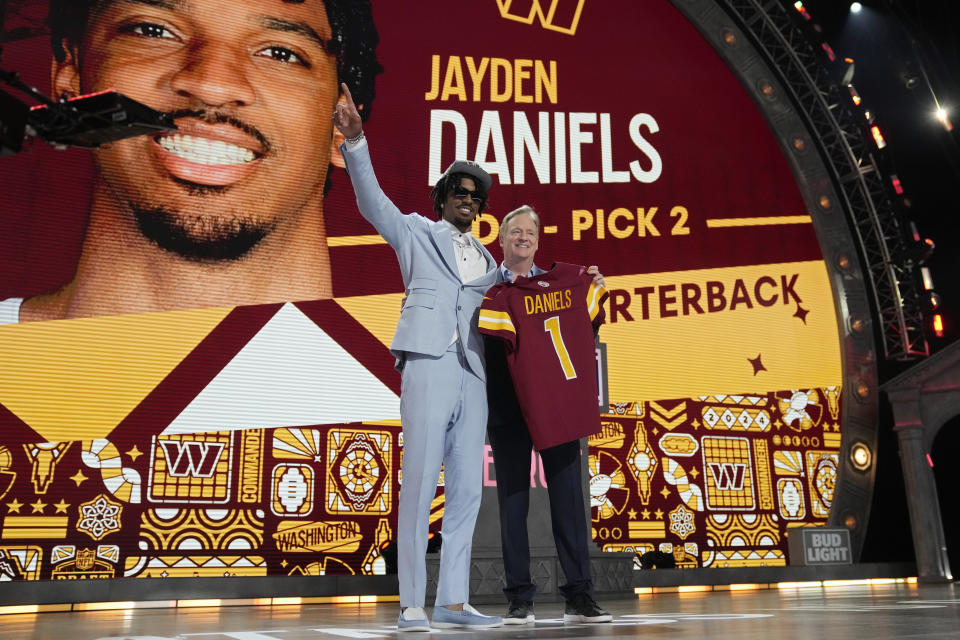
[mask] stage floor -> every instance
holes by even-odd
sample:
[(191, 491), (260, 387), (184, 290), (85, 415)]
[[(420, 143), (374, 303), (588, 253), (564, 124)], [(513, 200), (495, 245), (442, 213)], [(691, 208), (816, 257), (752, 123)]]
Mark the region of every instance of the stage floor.
[[(960, 585), (894, 585), (688, 593), (669, 593), (600, 602), (616, 617), (612, 624), (562, 624), (562, 603), (543, 603), (536, 611), (538, 619), (535, 624), (472, 632), (450, 631), (402, 634), (403, 640), (441, 636), (495, 640), (574, 640), (582, 638), (665, 638), (672, 640), (733, 639), (737, 640), (864, 639), (875, 640), (960, 638)], [(393, 638), (398, 607), (396, 603), (360, 605), (242, 606), (212, 608), (148, 609), (7, 615), (0, 616), (0, 639), (100, 640), (111, 639), (161, 640), (179, 638), (258, 640), (319, 640)], [(505, 607), (489, 605), (479, 608), (486, 613), (501, 613)]]

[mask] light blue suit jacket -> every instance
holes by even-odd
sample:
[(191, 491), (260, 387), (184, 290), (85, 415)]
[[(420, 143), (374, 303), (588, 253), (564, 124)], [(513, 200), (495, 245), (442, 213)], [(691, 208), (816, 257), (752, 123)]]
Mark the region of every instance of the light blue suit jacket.
[(462, 282), (459, 274), (449, 226), (415, 213), (402, 214), (381, 189), (374, 173), (367, 144), (351, 151), (344, 143), (340, 149), (352, 182), (360, 212), (369, 221), (396, 252), (405, 289), (406, 300), (390, 347), (398, 359), (398, 368), (402, 368), (407, 352), (439, 357), (448, 347), (457, 327), (469, 368), (480, 380), (485, 380), (483, 342), (478, 329), (479, 308), (484, 294), (497, 280), (498, 272), (497, 265), (489, 252), (474, 238), (474, 242), (486, 259), (488, 271), (483, 276), (467, 283)]

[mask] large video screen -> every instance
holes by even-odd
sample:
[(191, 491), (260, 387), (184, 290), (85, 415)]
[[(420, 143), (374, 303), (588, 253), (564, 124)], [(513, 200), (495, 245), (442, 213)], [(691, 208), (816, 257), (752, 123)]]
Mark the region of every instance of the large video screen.
[[(834, 294), (808, 212), (777, 140), (732, 72), (668, 0), (483, 0), (471, 3), (248, 0), (54, 0), (9, 2), (2, 64), (58, 100), (112, 89), (176, 118), (178, 131), (129, 138), (96, 150), (55, 150), (37, 141), (0, 165), (0, 579), (366, 574), (386, 571), (380, 547), (395, 536), (402, 447), (398, 375), (388, 348), (405, 294), (394, 252), (359, 215), (330, 118), (345, 81), (366, 118), (364, 129), (380, 184), (401, 210), (431, 216), (430, 187), (453, 159), (476, 159), (494, 177), (488, 206), (473, 231), (499, 260), (499, 219), (526, 203), (542, 217), (539, 266), (558, 261), (600, 266), (610, 293), (599, 338), (605, 352), (603, 432), (588, 439), (593, 541), (604, 551), (669, 552), (681, 568), (785, 565), (789, 527), (826, 523), (833, 497), (841, 436), (841, 350)], [(442, 485), (430, 521), (442, 529)]]

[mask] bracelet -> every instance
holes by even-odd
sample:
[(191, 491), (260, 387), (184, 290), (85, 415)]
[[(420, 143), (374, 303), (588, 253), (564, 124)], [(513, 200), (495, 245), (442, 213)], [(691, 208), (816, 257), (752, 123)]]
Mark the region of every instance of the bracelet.
[(345, 141), (350, 144), (356, 144), (361, 140), (365, 138), (364, 132), (362, 130), (356, 137), (350, 138), (345, 138)]

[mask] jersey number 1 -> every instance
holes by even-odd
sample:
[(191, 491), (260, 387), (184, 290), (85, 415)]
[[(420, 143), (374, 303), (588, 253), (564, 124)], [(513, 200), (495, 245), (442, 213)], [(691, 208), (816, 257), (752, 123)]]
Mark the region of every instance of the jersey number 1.
[(559, 360), (565, 376), (567, 380), (575, 379), (577, 375), (568, 351), (564, 343), (560, 329), (560, 321), (559, 316), (548, 317), (544, 322), (545, 332), (549, 333), (555, 350)]

